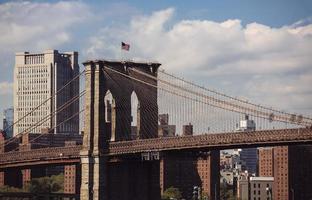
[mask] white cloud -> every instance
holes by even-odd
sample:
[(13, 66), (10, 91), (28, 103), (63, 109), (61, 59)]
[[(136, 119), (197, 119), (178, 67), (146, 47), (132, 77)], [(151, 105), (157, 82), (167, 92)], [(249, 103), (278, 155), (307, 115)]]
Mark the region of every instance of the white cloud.
[(29, 48), (34, 49), (52, 48), (58, 45), (69, 41), (70, 39), (68, 29), (76, 23), (85, 19), (88, 15), (88, 8), (80, 2), (70, 2), (46, 3), (16, 2), (6, 3), (0, 5), (0, 26), (6, 28), (1, 28), (0, 32), (1, 36), (0, 41), (0, 52), (6, 52), (8, 47), (14, 51), (19, 50), (21, 51)]
[(0, 95), (8, 95), (13, 93), (13, 83), (5, 82), (0, 82)]
[[(252, 98), (258, 97), (256, 101), (262, 103), (289, 109), (303, 106), (312, 110), (311, 100), (312, 86), (312, 72), (311, 68), (312, 62), (311, 58), (312, 44), (312, 24), (299, 22), (294, 25), (285, 26), (280, 28), (274, 28), (258, 23), (253, 23), (243, 26), (238, 19), (230, 19), (220, 23), (207, 20), (184, 20), (172, 23), (172, 18), (175, 9), (170, 8), (156, 12), (149, 16), (141, 16), (133, 18), (129, 24), (121, 27), (103, 27), (98, 34), (89, 39), (89, 46), (85, 51), (89, 58), (111, 57), (120, 58), (128, 58), (156, 60), (164, 65), (162, 67), (170, 71), (188, 75), (206, 77), (206, 79), (227, 78), (236, 85), (231, 84), (231, 89), (242, 92), (236, 96), (246, 96)], [(119, 45), (120, 41), (130, 42), (131, 48), (128, 54), (121, 54)], [(288, 101), (284, 101), (282, 105), (278, 101), (285, 99), (285, 95), (291, 96)], [(215, 84), (218, 88), (223, 85), (223, 81)]]
[(79, 1), (62, 1), (54, 3), (26, 2), (24, 1), (11, 1), (13, 2), (1, 3), (0, 6), (0, 79), (0, 111), (8, 107), (13, 105), (12, 95), (12, 82), (13, 77), (14, 53), (20, 51), (40, 52), (46, 49), (60, 48), (65, 44), (71, 44), (71, 39), (73, 35), (73, 29), (78, 25), (92, 18), (92, 15), (88, 6)]

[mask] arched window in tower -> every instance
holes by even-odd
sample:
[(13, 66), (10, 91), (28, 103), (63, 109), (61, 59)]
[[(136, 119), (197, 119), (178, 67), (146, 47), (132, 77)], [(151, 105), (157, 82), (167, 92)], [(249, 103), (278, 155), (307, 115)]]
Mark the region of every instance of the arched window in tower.
[(111, 141), (115, 141), (116, 137), (116, 130), (115, 132), (116, 126), (116, 117), (115, 104), (115, 100), (113, 97), (112, 93), (108, 90), (105, 95), (104, 101), (105, 103), (105, 129), (110, 137), (108, 137)]
[(131, 95), (131, 139), (136, 139), (138, 137), (140, 129), (140, 104), (137, 96), (134, 90)]

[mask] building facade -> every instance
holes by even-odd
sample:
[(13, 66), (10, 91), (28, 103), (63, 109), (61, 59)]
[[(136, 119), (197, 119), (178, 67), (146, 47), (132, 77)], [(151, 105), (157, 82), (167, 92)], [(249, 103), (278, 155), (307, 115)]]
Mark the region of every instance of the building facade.
[(283, 200), (306, 199), (312, 199), (312, 190), (309, 188), (312, 184), (312, 176), (311, 172), (312, 166), (312, 159), (310, 159), (312, 155), (312, 145), (295, 145), (293, 146), (281, 146), (270, 148), (263, 149), (259, 149), (259, 174), (264, 175), (273, 174), (274, 178), (273, 195), (273, 200)]
[(257, 156), (258, 156), (257, 152), (257, 148), (245, 148), (247, 149), (242, 149), (242, 151), (240, 153), (240, 157), (243, 162), (244, 160), (244, 163), (243, 170), (247, 170), (249, 174), (255, 174), (257, 170)]
[(247, 176), (239, 176), (237, 183), (237, 198), (241, 200), (249, 200), (249, 177)]
[(3, 113), (3, 130), (4, 130), (6, 134), (6, 138), (12, 137), (13, 135), (13, 131), (14, 115), (14, 109), (12, 108), (7, 108), (9, 109), (5, 109)]
[[(255, 174), (257, 170), (257, 148), (245, 148), (240, 151), (240, 157), (243, 162), (244, 160), (245, 165), (243, 166), (243, 170), (247, 170), (250, 174)], [(241, 120), (236, 130), (237, 132), (254, 131), (256, 130), (256, 125), (254, 121), (250, 119), (248, 115), (246, 115), (244, 120)]]
[[(79, 78), (76, 79), (69, 84), (68, 83), (79, 74), (78, 56), (78, 52), (69, 52), (61, 53), (56, 50), (47, 50), (42, 53), (36, 54), (31, 54), (28, 52), (16, 53), (15, 59), (14, 78), (14, 121), (18, 121), (14, 126), (14, 135), (24, 132), (39, 133), (44, 129), (49, 130), (49, 132), (60, 133), (58, 132), (68, 133), (79, 132), (79, 115), (76, 116), (67, 121), (64, 121), (79, 111), (79, 98), (74, 101), (71, 105), (65, 107), (66, 102), (68, 102), (79, 94)], [(27, 116), (27, 114), (35, 108), (39, 108)], [(28, 129), (33, 126), (35, 128)], [(68, 85), (64, 87), (67, 83)]]
[(243, 175), (239, 177), (237, 184), (237, 198), (241, 200), (271, 200), (273, 199), (273, 195), (274, 179), (273, 177), (251, 177)]
[(249, 181), (249, 185), (250, 193), (249, 191), (250, 196), (249, 200), (272, 200), (273, 195), (272, 192), (273, 185), (274, 179), (273, 177), (250, 177)]
[(177, 153), (173, 152), (168, 152), (163, 154), (160, 160), (160, 183), (161, 193), (163, 193), (167, 188), (172, 187), (178, 188), (181, 192), (184, 199), (193, 199), (194, 185), (201, 189), (203, 199), (207, 198), (211, 200), (216, 200), (220, 198), (220, 171), (218, 163), (220, 162), (220, 153), (217, 149), (212, 151), (199, 153), (189, 152), (181, 152)]
[(281, 200), (289, 200), (289, 173), (290, 168), (288, 160), (289, 159), (288, 154), (288, 147), (286, 146), (282, 146), (278, 147), (275, 147), (273, 153), (274, 162), (273, 166), (274, 172), (274, 177), (276, 178), (275, 182), (274, 191), (274, 199)]
[(271, 147), (265, 147), (267, 148), (262, 147), (260, 148), (258, 148), (258, 160), (259, 166), (258, 171), (259, 169), (258, 175), (262, 177), (273, 177), (273, 161), (274, 163), (273, 156), (273, 148)]
[(158, 136), (161, 137), (175, 136), (176, 132), (176, 126), (174, 125), (169, 125), (169, 114), (160, 114), (158, 117), (159, 124), (158, 127)]

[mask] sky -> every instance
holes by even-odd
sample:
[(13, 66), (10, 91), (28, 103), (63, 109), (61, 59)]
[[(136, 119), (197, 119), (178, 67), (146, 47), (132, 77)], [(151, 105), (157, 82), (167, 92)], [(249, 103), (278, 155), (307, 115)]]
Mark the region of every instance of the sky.
[[(0, 112), (13, 105), (13, 80), (14, 54), (21, 51), (40, 52), (46, 49), (57, 49), (61, 51), (79, 51), (79, 63), (89, 59), (103, 58), (112, 59), (128, 59), (156, 61), (162, 63), (162, 68), (169, 72), (210, 88), (257, 103), (287, 111), (312, 115), (312, 1), (308, 0), (223, 0), (183, 1), (177, 0), (141, 1), (137, 0), (129, 1), (110, 0), (106, 1), (44, 1), (0, 1)], [(121, 52), (120, 47), (121, 40), (130, 44), (130, 52)]]

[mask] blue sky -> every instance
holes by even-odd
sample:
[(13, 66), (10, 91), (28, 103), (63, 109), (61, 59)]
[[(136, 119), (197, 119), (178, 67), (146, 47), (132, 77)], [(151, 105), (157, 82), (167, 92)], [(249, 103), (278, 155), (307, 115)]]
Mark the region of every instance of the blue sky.
[(154, 60), (162, 63), (164, 69), (197, 82), (208, 87), (223, 91), (231, 95), (246, 98), (256, 102), (295, 112), (312, 114), (312, 90), (310, 86), (312, 82), (312, 62), (310, 58), (312, 50), (312, 0), (264, 0), (260, 1), (246, 0), (233, 0), (179, 1), (175, 0), (159, 1), (97, 1), (86, 1), (0, 1), (0, 36), (0, 111), (12, 105), (12, 96), (14, 52), (21, 51), (39, 52), (48, 49), (57, 49), (61, 51), (68, 51), (75, 50), (79, 52), (81, 62), (87, 59), (98, 58), (120, 58), (120, 41), (125, 41), (131, 44), (131, 49), (129, 53), (121, 56), (132, 59)]
[(98, 1), (93, 0), (89, 1), (92, 6), (98, 7), (99, 5), (103, 6), (120, 3), (125, 4), (137, 9), (141, 12), (147, 14), (157, 10), (161, 10), (169, 7), (173, 7), (177, 9), (176, 19), (208, 19), (220, 22), (229, 19), (241, 19), (244, 24), (254, 22), (262, 23), (270, 26), (277, 27), (287, 24), (291, 24), (301, 19), (304, 19), (310, 17), (312, 12), (312, 2), (308, 0), (264, 0), (260, 1), (252, 0), (223, 0), (219, 1), (211, 0), (190, 1), (186, 0), (178, 1), (180, 0), (143, 1), (139, 0), (133, 1)]

